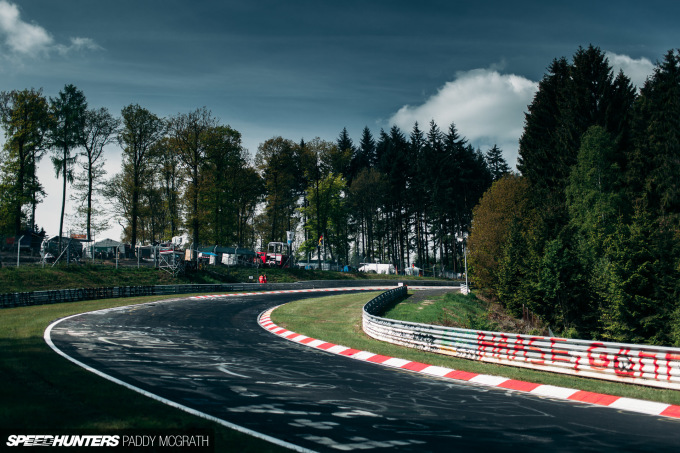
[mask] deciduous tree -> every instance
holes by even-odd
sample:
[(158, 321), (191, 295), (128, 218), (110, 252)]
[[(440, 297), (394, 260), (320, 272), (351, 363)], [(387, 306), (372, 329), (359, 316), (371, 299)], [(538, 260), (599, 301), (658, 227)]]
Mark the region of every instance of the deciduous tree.
[(470, 270), (475, 282), (480, 288), (489, 290), (492, 296), (497, 296), (499, 283), (499, 263), (503, 255), (503, 250), (508, 240), (511, 226), (527, 213), (527, 197), (528, 185), (525, 178), (515, 175), (506, 175), (497, 181), (486, 191), (473, 211), (473, 220), (469, 237), (467, 242), (469, 254), (469, 262)]
[(0, 203), (6, 215), (0, 220), (4, 231), (13, 234), (19, 234), (22, 229), (23, 208), (27, 205), (31, 206), (29, 230), (35, 231), (35, 210), (43, 190), (37, 178), (36, 168), (48, 145), (46, 137), (51, 127), (51, 117), (48, 110), (48, 103), (41, 90), (27, 90), (4, 92), (0, 93), (0, 121), (5, 131), (4, 157), (2, 161), (2, 199)]
[(165, 129), (165, 121), (138, 104), (132, 104), (122, 108), (122, 125), (117, 138), (120, 145), (123, 149), (123, 158), (122, 175), (117, 178), (114, 186), (118, 189), (114, 194), (118, 200), (120, 209), (127, 214), (130, 223), (126, 227), (128, 231), (132, 248), (136, 247), (138, 231), (138, 222), (143, 207), (140, 203), (144, 189), (151, 183), (152, 159), (152, 153), (154, 146), (163, 136)]
[(216, 127), (218, 123), (209, 110), (204, 107), (187, 114), (180, 114), (170, 119), (168, 125), (172, 145), (176, 154), (184, 168), (188, 183), (185, 195), (187, 199), (187, 225), (191, 228), (194, 247), (198, 247), (200, 243), (201, 209), (200, 203), (203, 178), (202, 170), (206, 161), (208, 135), (212, 129)]
[(95, 204), (95, 197), (103, 192), (103, 179), (106, 174), (103, 157), (104, 147), (114, 142), (120, 125), (120, 120), (116, 118), (105, 108), (86, 110), (83, 133), (84, 137), (81, 167), (81, 172), (76, 179), (74, 187), (76, 192), (75, 200), (80, 201), (77, 211), (85, 217), (85, 224), (86, 236), (88, 240), (92, 239), (92, 219), (98, 217), (100, 224), (96, 227), (95, 231), (102, 231), (106, 229), (107, 225), (102, 212)]

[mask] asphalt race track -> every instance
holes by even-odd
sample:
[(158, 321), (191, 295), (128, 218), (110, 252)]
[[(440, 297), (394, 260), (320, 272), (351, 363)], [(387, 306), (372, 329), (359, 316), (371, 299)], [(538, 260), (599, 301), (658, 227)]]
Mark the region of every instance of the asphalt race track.
[(73, 359), (132, 386), (191, 409), (294, 446), (312, 451), (406, 451), (429, 452), (485, 451), (676, 451), (680, 446), (680, 424), (677, 420), (534, 396), (518, 392), (435, 378), (330, 354), (280, 338), (258, 326), (257, 315), (273, 306), (307, 297), (319, 297), (319, 293), (298, 294), (268, 294), (198, 300), (185, 299), (101, 311), (67, 318), (54, 325), (49, 335), (55, 347)]

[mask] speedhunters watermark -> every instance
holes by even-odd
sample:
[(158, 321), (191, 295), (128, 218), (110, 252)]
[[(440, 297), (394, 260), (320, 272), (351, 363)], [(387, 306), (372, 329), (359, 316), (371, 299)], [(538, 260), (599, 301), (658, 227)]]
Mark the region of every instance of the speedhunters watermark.
[(31, 450), (48, 451), (53, 448), (62, 451), (87, 451), (99, 449), (122, 451), (167, 452), (214, 452), (214, 432), (210, 430), (202, 430), (178, 431), (169, 430), (155, 431), (110, 431), (97, 433), (93, 432), (60, 432), (26, 433), (2, 431), (0, 450), (9, 451), (24, 451)]
[(120, 436), (116, 435), (9, 435), (5, 445), (9, 447), (117, 447), (120, 443)]

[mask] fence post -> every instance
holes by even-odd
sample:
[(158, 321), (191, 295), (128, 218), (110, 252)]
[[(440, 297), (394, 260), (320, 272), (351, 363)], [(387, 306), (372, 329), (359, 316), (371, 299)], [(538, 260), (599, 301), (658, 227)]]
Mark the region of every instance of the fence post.
[(22, 235), (19, 239), (17, 245), (17, 269), (20, 265), (20, 252), (21, 242), (24, 237), (24, 235)]

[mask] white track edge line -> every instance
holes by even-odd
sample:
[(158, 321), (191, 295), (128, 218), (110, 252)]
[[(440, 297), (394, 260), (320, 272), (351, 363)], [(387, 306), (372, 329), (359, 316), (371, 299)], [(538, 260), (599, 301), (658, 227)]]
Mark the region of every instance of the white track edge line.
[(167, 405), (181, 410), (190, 414), (219, 424), (234, 430), (274, 444), (288, 448), (301, 453), (318, 453), (314, 450), (308, 449), (285, 441), (221, 419), (172, 401), (125, 382), (89, 366), (70, 356), (58, 348), (51, 340), (51, 332), (54, 326), (65, 320), (92, 312), (87, 312), (66, 317), (55, 321), (47, 327), (44, 333), (44, 339), (49, 346), (57, 353), (77, 365), (103, 378)]

